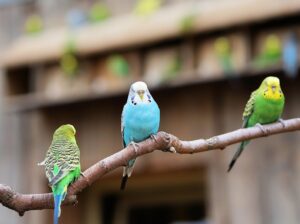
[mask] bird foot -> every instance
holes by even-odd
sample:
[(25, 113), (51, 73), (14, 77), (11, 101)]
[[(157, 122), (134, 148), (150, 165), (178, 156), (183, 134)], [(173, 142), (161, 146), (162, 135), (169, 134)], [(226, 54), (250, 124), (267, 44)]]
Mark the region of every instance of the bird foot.
[(264, 136), (268, 136), (269, 135), (269, 131), (263, 126), (259, 123), (258, 122), (255, 126), (257, 127), (263, 132)]
[(281, 123), (283, 128), (287, 127), (286, 126), (285, 122), (281, 117), (280, 119), (279, 117), (278, 122)]
[(169, 151), (169, 152), (173, 153), (177, 153), (176, 149), (172, 146), (168, 149)]
[(152, 134), (151, 133), (150, 138), (157, 143), (158, 142), (157, 139), (156, 135)]
[(128, 145), (131, 145), (134, 149), (136, 155), (138, 150), (139, 145), (133, 141), (129, 143), (131, 144)]
[[(87, 182), (88, 186), (92, 185), (90, 183), (90, 182), (89, 178), (82, 172), (80, 172), (80, 177), (81, 175), (86, 182)], [(72, 181), (75, 182), (75, 181), (76, 180)]]
[(161, 151), (166, 152), (177, 153), (176, 149), (172, 146), (168, 148)]

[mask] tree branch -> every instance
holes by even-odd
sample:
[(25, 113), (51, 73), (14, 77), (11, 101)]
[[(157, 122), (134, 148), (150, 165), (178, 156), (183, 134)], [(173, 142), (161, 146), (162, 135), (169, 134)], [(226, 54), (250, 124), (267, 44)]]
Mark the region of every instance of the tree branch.
[[(129, 160), (157, 150), (166, 151), (170, 152), (175, 151), (180, 154), (189, 154), (203, 152), (218, 149), (223, 149), (228, 146), (239, 142), (281, 133), (290, 132), (300, 130), (300, 118), (294, 118), (296, 119), (291, 119), (263, 126), (267, 132), (264, 132), (260, 127), (255, 127), (244, 129), (240, 129), (207, 139), (201, 139), (190, 141), (182, 141), (175, 136), (164, 132), (160, 132), (156, 135), (138, 144), (136, 151), (132, 145), (130, 145), (122, 150), (100, 161), (93, 165), (85, 171), (82, 176), (69, 187), (67, 196), (63, 204), (72, 204), (77, 203), (76, 194), (77, 194), (99, 179), (107, 173), (117, 168), (125, 165)], [(0, 202), (2, 205), (14, 210), (22, 215), (27, 211), (53, 208), (53, 198), (51, 193), (41, 194), (21, 194), (14, 191), (8, 186), (0, 184)]]

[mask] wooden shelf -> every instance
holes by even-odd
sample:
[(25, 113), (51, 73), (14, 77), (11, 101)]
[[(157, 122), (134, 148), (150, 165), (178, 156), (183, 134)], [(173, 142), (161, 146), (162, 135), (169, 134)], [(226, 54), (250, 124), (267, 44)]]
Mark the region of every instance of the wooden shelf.
[[(200, 1), (196, 3), (186, 3), (163, 8), (153, 15), (146, 17), (139, 17), (131, 15), (116, 17), (102, 23), (93, 25), (89, 25), (75, 31), (75, 42), (79, 55), (83, 56), (94, 53), (98, 53), (129, 48), (178, 37), (183, 35), (180, 25), (181, 21), (187, 16), (194, 15), (194, 24), (193, 33), (199, 33), (245, 24), (268, 20), (296, 14), (300, 12), (300, 1), (294, 0), (265, 0), (257, 2), (256, 0), (245, 0), (241, 1), (231, 0), (224, 0), (222, 1)], [(0, 57), (0, 66), (6, 68), (57, 60), (61, 57), (66, 42), (68, 37), (68, 30), (64, 28), (45, 31), (39, 35), (22, 37), (11, 45)]]
[(124, 88), (118, 91), (108, 92), (94, 92), (78, 94), (75, 96), (71, 94), (65, 96), (53, 98), (42, 94), (36, 93), (19, 95), (11, 97), (7, 97), (6, 103), (7, 107), (7, 112), (22, 112), (29, 111), (42, 108), (58, 106), (74, 104), (75, 103), (85, 102), (90, 101), (103, 99), (113, 97), (125, 95), (126, 92), (127, 94), (128, 88)]
[[(93, 92), (78, 94), (77, 95), (71, 94), (67, 96), (60, 97), (54, 98), (48, 97), (44, 95), (35, 93), (31, 94), (25, 94), (11, 97), (7, 97), (6, 102), (6, 108), (5, 106), (7, 112), (26, 112), (35, 110), (45, 108), (60, 106), (71, 105), (81, 103), (117, 97), (124, 97), (125, 99), (128, 92), (129, 86), (125, 86), (117, 90), (109, 92)], [(248, 70), (235, 75), (229, 76), (213, 76), (210, 78), (205, 78), (197, 76), (186, 78), (179, 78), (175, 79), (170, 82), (156, 86), (149, 84), (149, 88), (151, 89), (151, 92), (163, 91), (169, 89), (177, 88), (195, 85), (205, 85), (205, 84), (229, 80), (239, 79), (247, 77), (260, 76), (268, 74), (282, 74), (282, 69), (278, 67), (274, 67), (269, 69), (261, 70)]]

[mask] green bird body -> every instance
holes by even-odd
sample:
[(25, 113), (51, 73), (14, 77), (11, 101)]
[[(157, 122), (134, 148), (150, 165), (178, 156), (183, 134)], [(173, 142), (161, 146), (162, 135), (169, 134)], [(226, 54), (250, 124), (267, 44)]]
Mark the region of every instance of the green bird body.
[(279, 63), (281, 59), (282, 52), (282, 48), (280, 39), (277, 35), (273, 34), (271, 34), (266, 38), (262, 51), (254, 61), (254, 67), (261, 69), (266, 68), (270, 66), (273, 66)]
[(233, 74), (234, 71), (232, 57), (232, 47), (230, 43), (230, 40), (226, 37), (219, 37), (221, 38), (217, 38), (214, 44), (214, 46), (215, 52), (222, 70), (225, 74), (225, 75), (229, 75)]
[(47, 178), (48, 178), (50, 187), (52, 188), (55, 203), (54, 214), (54, 224), (58, 224), (58, 218), (60, 215), (60, 206), (66, 195), (68, 186), (73, 182), (79, 177), (81, 172), (80, 163), (80, 152), (76, 142), (75, 136), (76, 130), (72, 125), (67, 124), (59, 127), (54, 133), (52, 142), (47, 153), (45, 160), (38, 165), (44, 165)]
[[(257, 124), (265, 124), (272, 123), (278, 121), (281, 117), (283, 111), (285, 99), (282, 91), (280, 86), (280, 82), (278, 78), (270, 76), (265, 78), (258, 89), (253, 92), (252, 93), (246, 105), (243, 115), (243, 128), (253, 127)], [(228, 172), (231, 170), (239, 156), (240, 156), (245, 147), (250, 141), (243, 141), (240, 145), (235, 154), (232, 160), (229, 165)]]
[(99, 22), (103, 21), (107, 19), (111, 16), (111, 13), (109, 9), (105, 4), (100, 3), (96, 2), (92, 7), (89, 13), (89, 18), (91, 22), (96, 23), (94, 22)]

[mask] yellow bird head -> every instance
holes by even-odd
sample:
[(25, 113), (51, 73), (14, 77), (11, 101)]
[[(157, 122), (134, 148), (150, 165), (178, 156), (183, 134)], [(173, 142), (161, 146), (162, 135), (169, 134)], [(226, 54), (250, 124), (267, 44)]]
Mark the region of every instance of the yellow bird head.
[(229, 55), (231, 50), (230, 42), (228, 38), (226, 37), (220, 37), (216, 39), (214, 44), (214, 48), (217, 55), (220, 56)]
[(61, 125), (59, 128), (58, 127), (54, 133), (53, 138), (59, 137), (63, 137), (70, 138), (74, 137), (76, 133), (76, 130), (74, 126), (70, 124), (65, 124), (67, 125)]
[(280, 85), (280, 81), (279, 78), (272, 76), (268, 76), (270, 77), (265, 78), (262, 83), (260, 87), (263, 91), (263, 94), (264, 98), (276, 100), (280, 99), (284, 96), (283, 95)]

